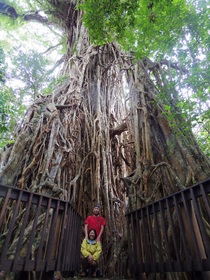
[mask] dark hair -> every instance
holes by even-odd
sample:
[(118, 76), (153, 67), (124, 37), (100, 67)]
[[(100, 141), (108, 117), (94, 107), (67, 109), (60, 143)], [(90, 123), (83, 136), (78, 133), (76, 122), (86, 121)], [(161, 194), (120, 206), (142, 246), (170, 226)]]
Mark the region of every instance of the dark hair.
[(97, 207), (98, 208), (100, 209), (100, 206), (98, 202), (97, 204), (95, 204), (93, 208)]
[(95, 240), (97, 238), (97, 234), (95, 229), (90, 229), (88, 232), (88, 236), (89, 238), (89, 233), (92, 231), (94, 231), (95, 235)]

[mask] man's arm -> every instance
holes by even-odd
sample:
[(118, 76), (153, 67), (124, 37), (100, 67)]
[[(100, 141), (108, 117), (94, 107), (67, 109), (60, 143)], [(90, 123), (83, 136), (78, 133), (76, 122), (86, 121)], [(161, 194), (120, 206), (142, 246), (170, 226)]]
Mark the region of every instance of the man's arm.
[(104, 230), (104, 225), (102, 225), (100, 231), (99, 235), (98, 235), (96, 240), (99, 241), (100, 241), (102, 234)]
[(88, 239), (88, 224), (85, 224), (85, 239)]

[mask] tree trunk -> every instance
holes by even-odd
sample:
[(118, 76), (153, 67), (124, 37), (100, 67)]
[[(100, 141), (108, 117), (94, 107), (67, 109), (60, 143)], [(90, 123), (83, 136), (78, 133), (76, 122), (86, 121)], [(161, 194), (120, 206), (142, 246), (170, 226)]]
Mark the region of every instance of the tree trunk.
[[(86, 30), (81, 23), (82, 12), (75, 10), (74, 3), (65, 3), (68, 16), (59, 15), (66, 30), (69, 48), (62, 73), (67, 76), (67, 80), (53, 91), (51, 95), (38, 98), (27, 112), (24, 123), (18, 130), (15, 144), (10, 148), (5, 147), (2, 152), (0, 182), (4, 184), (11, 185), (70, 201), (78, 212), (85, 218), (91, 212), (93, 204), (98, 201), (101, 205), (101, 214), (106, 218), (107, 222), (103, 239), (103, 260), (104, 274), (113, 276), (119, 274), (117, 268), (122, 261), (127, 268), (126, 239), (126, 223), (124, 215), (126, 211), (134, 210), (206, 178), (210, 175), (210, 164), (199, 148), (191, 132), (186, 133), (180, 129), (180, 120), (174, 119), (172, 127), (163, 112), (163, 103), (157, 99), (158, 89), (161, 85), (160, 65), (153, 68), (153, 80), (146, 60), (134, 63), (131, 56), (120, 51), (116, 44), (107, 44), (101, 47), (90, 45)], [(129, 272), (125, 268), (123, 278), (129, 277)], [(172, 94), (168, 92), (168, 100), (172, 99)], [(167, 275), (165, 279), (174, 279)], [(183, 276), (178, 279), (189, 279)], [(156, 82), (154, 76), (159, 77)]]

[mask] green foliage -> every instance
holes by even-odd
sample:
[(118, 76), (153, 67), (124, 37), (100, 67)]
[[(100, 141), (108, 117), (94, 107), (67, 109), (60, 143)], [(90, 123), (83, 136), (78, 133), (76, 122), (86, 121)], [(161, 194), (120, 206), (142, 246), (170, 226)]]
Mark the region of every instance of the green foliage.
[(78, 9), (83, 9), (85, 12), (83, 19), (85, 24), (88, 29), (91, 40), (96, 44), (103, 44), (108, 41), (110, 42), (120, 38), (124, 29), (134, 26), (135, 19), (135, 15), (134, 11), (138, 8), (138, 0), (129, 1), (125, 1), (113, 0), (112, 1), (106, 0), (99, 1), (95, 0), (87, 0), (78, 5)]
[(85, 0), (77, 7), (85, 11), (83, 20), (86, 27), (88, 28), (90, 37), (93, 43), (98, 44), (102, 44), (108, 41), (110, 42), (117, 41), (124, 49), (134, 51), (138, 57), (154, 54), (158, 50), (164, 51), (171, 48), (179, 37), (182, 35), (182, 28), (190, 11), (185, 0), (167, 1), (169, 0), (156, 1), (140, 0), (142, 1), (134, 0), (133, 1), (127, 0), (116, 0), (112, 1), (106, 0), (99, 1), (95, 0)]
[(0, 116), (1, 120), (0, 127), (0, 147), (11, 141), (12, 133), (15, 126), (19, 123), (23, 116), (27, 108), (35, 99), (39, 95), (45, 94), (49, 93), (49, 86), (52, 91), (53, 84), (54, 86), (57, 82), (52, 77), (46, 69), (51, 65), (47, 56), (44, 57), (35, 50), (29, 50), (26, 52), (20, 49), (15, 50), (17, 51), (10, 51), (7, 55), (7, 59), (9, 67), (6, 69), (5, 63), (5, 83), (0, 83)]
[(18, 16), (21, 12), (21, 8), (16, 1), (6, 0), (8, 1), (2, 1), (0, 2), (5, 2), (5, 4), (7, 8), (5, 12), (4, 11), (0, 9), (0, 16), (1, 28), (5, 28), (8, 30), (13, 30), (17, 28), (23, 24), (24, 23), (23, 18), (22, 18)]
[[(20, 49), (19, 51), (13, 52), (11, 56), (10, 56), (13, 67), (10, 75), (10, 79), (18, 80), (20, 85), (19, 90), (21, 92), (27, 92), (27, 95), (31, 96), (33, 100), (37, 97), (37, 95), (42, 93), (43, 89), (46, 88), (51, 80), (50, 76), (46, 70), (47, 67), (50, 63), (48, 58), (43, 56), (36, 51), (30, 50), (26, 53)], [(16, 86), (16, 91), (18, 88)]]
[(5, 82), (5, 73), (6, 69), (5, 56), (4, 52), (1, 46), (0, 47), (0, 82)]
[(10, 89), (9, 88), (5, 86), (5, 82), (6, 70), (7, 66), (5, 60), (5, 56), (4, 52), (2, 48), (0, 48), (0, 147), (3, 140), (4, 143), (3, 137), (4, 139), (6, 135), (7, 135), (9, 130), (13, 128), (10, 124), (10, 121), (13, 119), (15, 110), (14, 104), (12, 104), (11, 99), (12, 94)]
[(192, 122), (193, 126), (194, 133), (201, 148), (205, 154), (209, 157), (210, 157), (210, 111), (208, 106), (206, 106), (202, 103), (200, 104), (204, 105), (202, 107), (203, 111), (198, 114), (197, 113), (197, 118), (194, 118)]
[(68, 81), (68, 76), (60, 76), (57, 78), (52, 78), (51, 80), (45, 89), (43, 90), (43, 94), (46, 95), (51, 94), (54, 88), (60, 85), (66, 81), (67, 79)]
[(14, 128), (15, 122), (16, 124), (16, 119), (18, 112), (17, 108), (16, 107), (15, 101), (12, 90), (9, 88), (5, 86), (0, 85), (0, 147), (1, 147), (10, 140), (11, 132)]
[[(15, 9), (19, 16), (15, 21), (9, 16), (0, 14), (1, 37), (0, 60), (0, 147), (12, 141), (12, 133), (16, 125), (18, 125), (28, 107), (38, 95), (49, 94), (50, 90), (56, 82), (51, 75), (55, 75), (52, 70), (54, 62), (53, 60), (55, 47), (57, 46), (57, 53), (62, 48), (58, 43), (60, 39), (65, 41), (65, 37), (62, 37), (60, 30), (56, 29), (45, 28), (39, 23), (33, 23), (24, 21), (24, 15), (31, 14), (35, 14), (39, 9), (39, 13), (42, 10), (37, 1), (23, 1), (19, 0), (15, 1), (9, 0), (6, 3)], [(41, 6), (47, 10), (50, 5), (47, 3)], [(52, 48), (52, 42), (57, 45)], [(50, 48), (50, 51), (46, 52), (46, 48)], [(42, 51), (44, 55), (40, 54)]]

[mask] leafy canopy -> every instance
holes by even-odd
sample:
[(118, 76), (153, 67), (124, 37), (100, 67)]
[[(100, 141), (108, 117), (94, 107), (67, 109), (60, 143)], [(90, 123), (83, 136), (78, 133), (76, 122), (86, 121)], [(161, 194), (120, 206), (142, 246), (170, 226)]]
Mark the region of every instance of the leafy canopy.
[(182, 35), (183, 31), (183, 23), (185, 23), (189, 14), (193, 12), (191, 8), (187, 5), (185, 0), (176, 0), (172, 1), (164, 0), (159, 1), (137, 0), (129, 1), (131, 0), (103, 0), (99, 1), (95, 0), (85, 0), (77, 6), (84, 11), (84, 25), (88, 28), (90, 37), (93, 43), (100, 44), (116, 41), (127, 50), (132, 50), (138, 53), (140, 56), (154, 54), (158, 49), (163, 51), (167, 48), (169, 48), (174, 44), (178, 37)]

